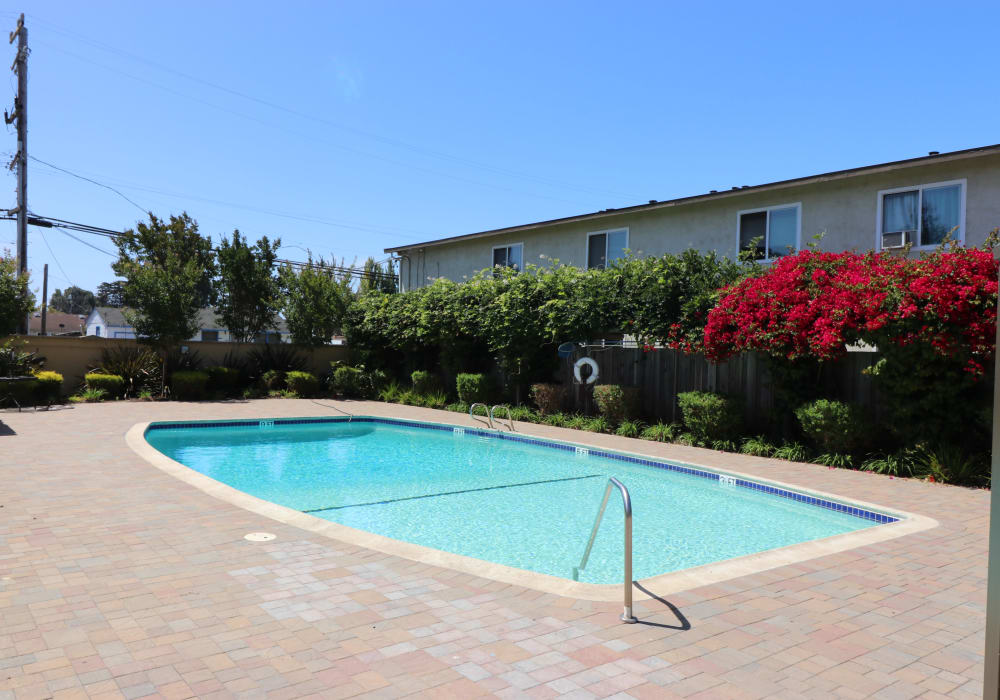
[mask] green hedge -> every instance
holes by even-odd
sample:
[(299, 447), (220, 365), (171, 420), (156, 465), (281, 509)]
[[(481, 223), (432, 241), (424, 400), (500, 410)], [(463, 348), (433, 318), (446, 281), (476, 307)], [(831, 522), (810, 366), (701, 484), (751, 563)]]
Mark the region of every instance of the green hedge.
[(693, 437), (700, 443), (708, 443), (721, 440), (732, 440), (739, 436), (742, 425), (742, 413), (741, 406), (734, 398), (711, 392), (692, 391), (678, 394), (678, 400), (684, 422)]
[(36, 403), (39, 390), (39, 383), (37, 378), (33, 378), (12, 382), (0, 382), (0, 407), (5, 407), (11, 405), (11, 399), (21, 406), (30, 406)]
[(361, 369), (349, 366), (339, 362), (333, 362), (331, 366), (329, 381), (330, 388), (335, 394), (347, 398), (360, 398), (364, 393), (364, 374)]
[(821, 399), (803, 405), (796, 409), (795, 413), (806, 436), (825, 452), (832, 453), (851, 453), (863, 445), (867, 431), (860, 411), (855, 405), (833, 400)]
[(124, 381), (123, 377), (113, 374), (107, 374), (96, 372), (90, 372), (85, 375), (84, 380), (87, 388), (95, 390), (104, 390), (106, 398), (117, 398), (123, 393), (124, 387)]
[(53, 371), (41, 371), (34, 374), (37, 384), (35, 393), (41, 403), (50, 403), (58, 400), (61, 394), (62, 390), (63, 375)]
[(613, 424), (620, 424), (623, 420), (635, 418), (639, 411), (639, 395), (638, 388), (609, 385), (596, 385), (593, 390), (593, 397), (601, 415)]
[(320, 381), (314, 374), (303, 371), (289, 371), (285, 376), (287, 388), (300, 396), (305, 397), (313, 396), (318, 392), (320, 385)]
[(209, 378), (209, 372), (197, 370), (175, 371), (171, 378), (171, 394), (174, 399), (181, 400), (199, 400), (206, 397)]
[(423, 370), (418, 370), (411, 373), (411, 378), (413, 389), (416, 393), (423, 395), (429, 394), (437, 391), (440, 386), (439, 380), (433, 373)]
[(480, 373), (459, 373), (456, 378), (456, 386), (457, 392), (460, 402), (468, 404), (477, 403), (485, 403), (489, 401), (490, 396), (488, 376)]
[(260, 380), (264, 387), (269, 390), (275, 391), (279, 391), (286, 388), (285, 372), (277, 369), (266, 370), (261, 376)]
[(544, 415), (548, 415), (560, 412), (565, 405), (568, 392), (565, 385), (549, 383), (536, 383), (531, 386), (530, 391), (531, 397), (538, 408), (540, 413)]
[(242, 387), (243, 382), (241, 374), (239, 370), (234, 368), (222, 366), (213, 366), (205, 370), (209, 377), (207, 387), (208, 391), (215, 392), (220, 392), (228, 396), (236, 395)]

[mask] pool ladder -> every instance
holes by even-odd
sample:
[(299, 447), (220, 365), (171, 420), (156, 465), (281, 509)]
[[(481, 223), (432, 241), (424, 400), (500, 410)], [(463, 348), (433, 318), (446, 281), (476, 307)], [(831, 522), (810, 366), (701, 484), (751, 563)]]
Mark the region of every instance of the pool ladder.
[[(510, 431), (515, 431), (511, 412), (508, 406), (498, 404), (489, 409), (487, 413), (487, 421), (488, 427), (492, 429), (498, 429), (494, 418), (494, 414), (499, 407), (507, 411), (507, 424)], [(488, 408), (486, 404), (477, 402), (471, 405), (469, 411), (470, 419), (477, 421), (481, 420), (474, 415), (474, 411), (477, 406), (481, 406), (485, 409)]]
[(579, 566), (573, 567), (573, 580), (579, 580), (579, 572), (586, 567), (595, 539), (600, 527), (613, 487), (618, 489), (622, 498), (624, 513), (624, 588), (623, 613), (620, 618), (623, 622), (630, 623), (638, 622), (637, 618), (633, 615), (632, 582), (632, 512), (630, 496), (626, 487), (617, 478), (611, 477), (608, 482), (593, 527), (591, 534)]

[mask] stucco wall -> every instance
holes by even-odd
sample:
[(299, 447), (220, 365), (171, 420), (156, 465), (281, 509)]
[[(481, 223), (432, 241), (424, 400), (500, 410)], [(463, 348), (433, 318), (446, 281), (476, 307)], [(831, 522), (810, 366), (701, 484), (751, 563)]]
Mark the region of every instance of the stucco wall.
[(801, 243), (804, 247), (815, 234), (824, 233), (820, 248), (834, 251), (851, 250), (866, 251), (875, 247), (878, 191), (960, 179), (966, 179), (966, 244), (981, 245), (990, 229), (1000, 226), (1000, 154), (973, 158), (900, 167), (889, 171), (761, 192), (735, 192), (722, 198), (628, 214), (610, 214), (597, 220), (545, 226), (532, 230), (492, 236), (406, 251), (409, 259), (401, 262), (401, 277), (404, 287), (423, 286), (430, 278), (443, 277), (458, 281), (492, 265), (492, 247), (523, 242), (525, 263), (544, 264), (541, 254), (579, 267), (586, 263), (587, 232), (629, 227), (629, 246), (636, 254), (659, 255), (691, 248), (736, 256), (738, 211), (801, 202)]
[[(17, 348), (27, 351), (35, 351), (46, 358), (45, 369), (56, 371), (63, 375), (63, 393), (73, 393), (82, 382), (85, 373), (99, 364), (103, 348), (136, 347), (135, 340), (112, 339), (93, 336), (70, 337), (12, 336), (1, 340), (13, 340)], [(264, 346), (260, 344), (243, 344), (190, 341), (184, 344), (193, 352), (198, 352), (204, 368), (220, 364), (228, 352), (246, 354), (253, 350), (261, 350)], [(307, 359), (307, 370), (321, 375), (327, 372), (332, 361), (349, 361), (349, 352), (347, 346), (324, 346), (316, 348), (297, 348)]]

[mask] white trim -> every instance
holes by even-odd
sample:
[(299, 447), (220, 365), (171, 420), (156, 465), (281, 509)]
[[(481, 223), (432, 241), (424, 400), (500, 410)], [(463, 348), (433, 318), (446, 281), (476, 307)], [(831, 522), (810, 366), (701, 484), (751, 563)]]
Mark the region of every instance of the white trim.
[(965, 245), (967, 177), (954, 180), (892, 188), (878, 191), (877, 200), (875, 245), (874, 250), (877, 252), (881, 251), (882, 227), (883, 223), (883, 200), (885, 195), (913, 191), (918, 191), (917, 218), (917, 242), (912, 246), (912, 250), (931, 250), (937, 248), (939, 244), (918, 244), (922, 235), (922, 201), (924, 189), (960, 185), (959, 231), (957, 236), (952, 238), (962, 245)]
[[(522, 242), (510, 243), (502, 245), (493, 246), (491, 250), (491, 261), (490, 268), (491, 270), (497, 266), (493, 261), (495, 260), (495, 251), (502, 248), (507, 249), (518, 246), (521, 246), (521, 265), (518, 271), (523, 271), (525, 266), (524, 245), (523, 240)], [(510, 256), (508, 249), (507, 260), (509, 261)], [(510, 267), (510, 265), (505, 265), (505, 267)]]
[(795, 252), (801, 251), (802, 205), (802, 201), (737, 211), (736, 242), (737, 257), (741, 251), (741, 219), (744, 214), (766, 212), (765, 239), (763, 243), (765, 255), (756, 262), (767, 263), (772, 262), (778, 258), (771, 258), (769, 254), (770, 218), (770, 212), (774, 210), (795, 208), (797, 216), (795, 243)]
[[(616, 232), (624, 231), (626, 235), (626, 240), (625, 251), (630, 249), (630, 226), (619, 226), (587, 233), (585, 244), (584, 259), (584, 269), (591, 269), (589, 258), (589, 249), (590, 251), (589, 241), (592, 236), (605, 234), (605, 235)], [(606, 236), (605, 243), (605, 269), (608, 265), (608, 245)]]

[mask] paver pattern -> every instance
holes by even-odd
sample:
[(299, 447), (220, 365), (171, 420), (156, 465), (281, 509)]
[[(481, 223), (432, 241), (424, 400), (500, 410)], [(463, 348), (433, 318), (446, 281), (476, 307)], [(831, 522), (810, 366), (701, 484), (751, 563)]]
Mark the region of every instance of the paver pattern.
[[(636, 602), (641, 625), (621, 625), (618, 605), (566, 599), (359, 548), (249, 513), (184, 484), (139, 459), (122, 439), (134, 422), (153, 420), (332, 415), (339, 411), (469, 423), (469, 416), (376, 403), (290, 400), (224, 403), (113, 403), (34, 413), (0, 412), (0, 588), (0, 698), (370, 697), (527, 698), (979, 698), (982, 687), (989, 493), (979, 491), (518, 423), (523, 432), (723, 467), (919, 513), (939, 520), (939, 528), (667, 597)], [(242, 537), (253, 530), (276, 533), (273, 542), (251, 543)]]

